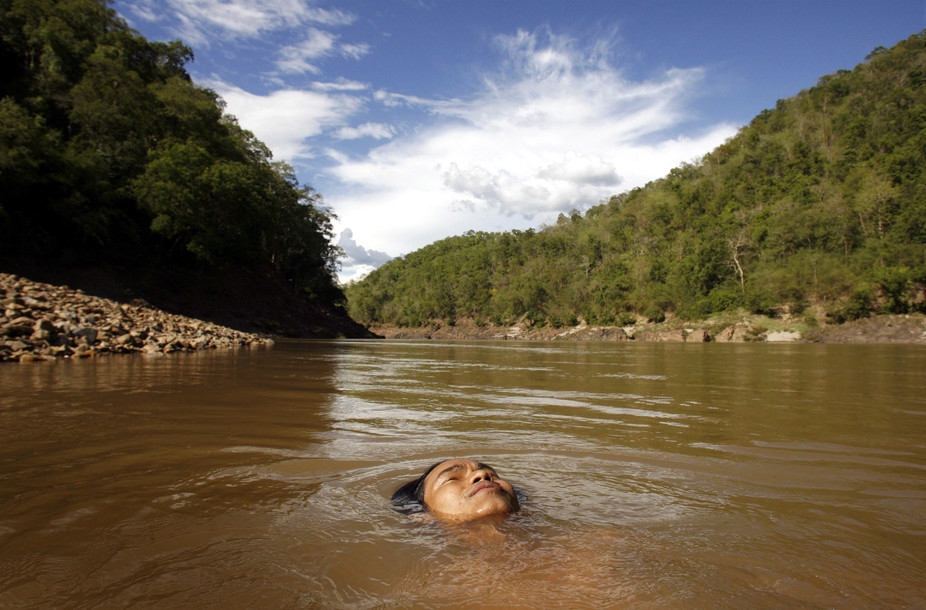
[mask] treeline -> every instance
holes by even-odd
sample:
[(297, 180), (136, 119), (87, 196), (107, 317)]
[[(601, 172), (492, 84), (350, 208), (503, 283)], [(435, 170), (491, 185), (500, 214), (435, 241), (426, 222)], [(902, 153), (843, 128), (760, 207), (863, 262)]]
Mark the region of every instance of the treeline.
[(659, 322), (670, 312), (684, 319), (702, 319), (719, 312), (741, 309), (772, 314), (785, 308), (798, 315), (811, 304), (824, 307), (831, 319), (838, 322), (879, 312), (923, 311), (926, 285), (926, 31), (901, 42), (891, 49), (878, 48), (858, 67), (821, 78), (816, 86), (761, 113), (734, 137), (696, 162), (675, 167), (666, 177), (614, 197), (582, 214), (561, 215), (557, 224), (537, 230), (468, 234), (444, 239), (387, 264), (347, 288), (350, 315), (362, 323), (419, 326), (438, 319), (451, 323), (463, 317), (505, 326), (525, 317), (539, 324), (574, 325), (580, 317), (593, 324), (626, 324), (641, 316)]
[(344, 300), (334, 280), (338, 251), (332, 244), (331, 215), (316, 192), (299, 184), (290, 166), (272, 160), (271, 151), (225, 112), (222, 100), (211, 90), (195, 85), (184, 67), (194, 58), (191, 49), (178, 42), (150, 42), (133, 30), (102, 0), (0, 0), (0, 261), (31, 259), (56, 264), (86, 264), (105, 261), (135, 268), (152, 267), (229, 271), (241, 268), (278, 276), (303, 296), (329, 305)]

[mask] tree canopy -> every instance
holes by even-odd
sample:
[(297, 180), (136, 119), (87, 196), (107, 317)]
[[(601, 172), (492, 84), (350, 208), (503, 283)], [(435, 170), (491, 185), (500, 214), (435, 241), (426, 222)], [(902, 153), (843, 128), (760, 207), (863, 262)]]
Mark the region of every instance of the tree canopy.
[(761, 314), (785, 307), (796, 314), (812, 303), (822, 306), (836, 322), (880, 311), (899, 313), (926, 309), (926, 33), (920, 32), (889, 49), (878, 48), (858, 67), (821, 78), (817, 85), (759, 114), (734, 137), (694, 162), (682, 164), (660, 180), (612, 197), (584, 213), (561, 214), (556, 224), (537, 230), (490, 233), (474, 232), (444, 239), (386, 264), (347, 288), (350, 314), (360, 323), (420, 326), (438, 320), (449, 322), (461, 317), (504, 325), (525, 318), (551, 325), (574, 324), (580, 317), (593, 324), (625, 323), (640, 316), (659, 321), (668, 313), (691, 320), (742, 307)]
[(53, 260), (116, 260), (128, 265), (164, 264), (194, 268), (261, 268), (277, 274), (303, 294), (330, 305), (344, 298), (334, 280), (338, 251), (332, 244), (332, 214), (313, 190), (299, 184), (291, 167), (273, 160), (270, 150), (228, 115), (217, 93), (194, 84), (186, 70), (194, 52), (180, 42), (150, 42), (134, 31), (102, 0), (0, 0), (0, 218), (0, 258), (31, 257)]

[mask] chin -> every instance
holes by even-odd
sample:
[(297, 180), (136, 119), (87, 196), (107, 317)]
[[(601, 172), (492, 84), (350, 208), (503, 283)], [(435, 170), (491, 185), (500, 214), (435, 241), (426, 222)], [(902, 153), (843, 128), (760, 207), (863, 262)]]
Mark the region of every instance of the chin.
[(518, 506), (516, 501), (513, 502), (506, 498), (497, 497), (492, 499), (493, 501), (488, 502), (474, 513), (474, 518), (493, 515), (508, 515), (518, 510)]

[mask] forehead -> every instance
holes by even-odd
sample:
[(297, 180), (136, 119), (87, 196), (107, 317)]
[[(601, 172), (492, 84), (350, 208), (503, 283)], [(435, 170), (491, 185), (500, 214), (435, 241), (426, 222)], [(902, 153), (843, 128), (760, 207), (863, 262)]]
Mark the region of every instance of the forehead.
[(433, 480), (448, 472), (459, 471), (471, 471), (481, 469), (495, 470), (485, 464), (476, 462), (470, 459), (459, 458), (445, 461), (441, 463), (437, 466), (428, 474), (427, 479)]

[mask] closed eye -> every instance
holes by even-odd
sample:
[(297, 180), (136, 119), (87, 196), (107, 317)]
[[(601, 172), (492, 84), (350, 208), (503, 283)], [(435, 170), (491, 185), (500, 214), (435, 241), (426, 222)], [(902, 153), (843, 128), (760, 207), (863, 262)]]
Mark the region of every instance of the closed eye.
[(437, 478), (437, 484), (442, 485), (448, 480), (454, 479), (458, 477), (460, 472), (463, 470), (463, 466), (458, 464), (450, 467), (446, 469), (439, 474)]

